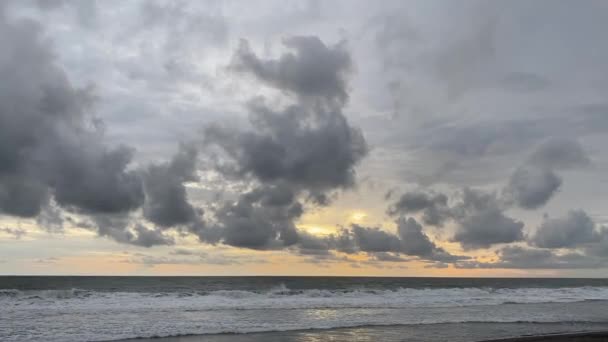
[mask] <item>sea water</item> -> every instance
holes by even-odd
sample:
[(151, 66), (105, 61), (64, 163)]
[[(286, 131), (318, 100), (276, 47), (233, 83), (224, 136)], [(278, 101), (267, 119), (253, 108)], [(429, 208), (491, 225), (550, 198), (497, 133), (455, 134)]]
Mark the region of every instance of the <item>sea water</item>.
[(403, 333), (436, 329), (440, 326), (474, 326), (478, 329), (502, 327), (516, 334), (526, 333), (526, 326), (558, 326), (560, 332), (608, 326), (608, 279), (600, 279), (379, 278), (337, 277), (0, 277), (0, 341), (103, 341), (136, 338), (194, 335), (251, 334), (263, 332), (282, 332), (361, 327), (379, 334), (399, 331), (400, 340), (407, 340)]

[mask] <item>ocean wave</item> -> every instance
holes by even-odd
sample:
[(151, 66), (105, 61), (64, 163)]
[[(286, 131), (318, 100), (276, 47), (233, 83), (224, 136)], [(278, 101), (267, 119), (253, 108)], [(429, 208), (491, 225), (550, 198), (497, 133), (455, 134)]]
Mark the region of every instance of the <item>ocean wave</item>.
[(9, 342), (42, 340), (56, 342), (96, 341), (168, 336), (223, 334), (241, 334), (261, 332), (343, 328), (366, 326), (428, 325), (458, 323), (506, 323), (608, 324), (608, 314), (605, 309), (608, 298), (608, 288), (594, 287), (562, 288), (527, 288), (507, 289), (485, 288), (441, 288), (427, 289), (397, 288), (389, 290), (368, 288), (331, 290), (325, 289), (290, 289), (282, 285), (265, 291), (245, 291), (239, 290), (162, 292), (108, 292), (79, 289), (34, 291), (0, 290), (0, 340)]
[(38, 290), (0, 289), (0, 301), (2, 298), (21, 299), (41, 299), (45, 300), (52, 299), (62, 299), (85, 298), (92, 296), (103, 296), (103, 292), (98, 292), (74, 288), (69, 289)]
[(205, 292), (197, 291), (167, 292), (101, 292), (82, 289), (42, 290), (35, 291), (10, 289), (0, 290), (0, 303), (7, 305), (15, 304), (24, 305), (82, 304), (102, 307), (106, 306), (110, 307), (119, 303), (135, 307), (153, 306), (157, 308), (180, 308), (191, 311), (224, 310), (291, 309), (390, 308), (429, 307), (448, 307), (554, 303), (565, 303), (595, 301), (608, 301), (608, 287), (531, 288), (500, 289), (492, 288), (438, 288), (418, 289), (414, 288), (372, 289), (365, 288), (332, 290), (326, 289), (291, 289), (281, 285), (266, 291), (222, 290)]

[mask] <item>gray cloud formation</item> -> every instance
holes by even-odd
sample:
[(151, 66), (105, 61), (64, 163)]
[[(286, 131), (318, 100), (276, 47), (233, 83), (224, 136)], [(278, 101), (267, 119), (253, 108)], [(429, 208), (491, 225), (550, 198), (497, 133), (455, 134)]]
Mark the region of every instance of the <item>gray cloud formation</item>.
[(526, 269), (577, 269), (575, 268), (590, 269), (604, 267), (608, 264), (607, 259), (589, 257), (580, 253), (570, 252), (563, 254), (557, 254), (551, 250), (541, 249), (531, 249), (518, 246), (508, 246), (499, 250), (497, 254), (499, 261), (490, 263), (486, 262), (467, 261), (454, 264), (458, 268), (485, 268)]
[(522, 231), (524, 224), (520, 221), (518, 221), (506, 216), (496, 208), (485, 209), (461, 220), (459, 228), (453, 237), (453, 241), (459, 242), (464, 249), (468, 250), (482, 248), (487, 248), (495, 244), (516, 242), (523, 239), (523, 235)]
[(160, 245), (170, 245), (174, 244), (174, 239), (170, 236), (166, 235), (160, 228), (150, 229), (138, 222), (132, 222), (132, 219), (126, 215), (104, 214), (99, 214), (91, 217), (91, 223), (84, 222), (80, 224), (80, 228), (95, 230), (99, 236), (111, 238), (120, 243), (129, 244), (142, 247), (150, 247)]
[(202, 232), (200, 236), (202, 240), (213, 242), (219, 240), (226, 244), (234, 246), (255, 249), (277, 249), (292, 245), (299, 240), (294, 221), (302, 214), (302, 206), (297, 200), (295, 195), (289, 187), (280, 185), (270, 185), (257, 188), (242, 195), (235, 201), (227, 202), (215, 212), (216, 224), (209, 228), (209, 232)]
[(367, 227), (355, 224), (347, 229), (343, 229), (338, 233), (323, 238), (309, 237), (307, 240), (317, 241), (313, 244), (309, 241), (304, 246), (310, 249), (312, 245), (317, 250), (333, 250), (349, 254), (364, 252), (377, 260), (394, 261), (407, 261), (402, 256), (416, 257), (425, 261), (451, 262), (469, 258), (464, 256), (452, 255), (431, 241), (423, 231), (423, 227), (413, 218), (401, 218), (396, 221), (397, 225), (397, 234), (393, 234), (376, 227)]
[(402, 252), (407, 255), (414, 256), (418, 256), (425, 259), (444, 262), (453, 261), (464, 258), (465, 257), (452, 255), (434, 244), (423, 231), (423, 227), (413, 218), (403, 219), (405, 218), (401, 218), (397, 221), (398, 229), (398, 234), (402, 242)]
[[(417, 162), (404, 165), (400, 171), (409, 182), (416, 181), (420, 184), (445, 183), (461, 186), (487, 185), (503, 178), (505, 170), (509, 170), (523, 151), (546, 139), (556, 141), (586, 137), (585, 144), (600, 138), (594, 135), (606, 131), (605, 105), (587, 110), (580, 103), (601, 102), (606, 82), (597, 85), (596, 78), (605, 79), (605, 72), (596, 72), (607, 54), (598, 34), (606, 27), (605, 7), (599, 2), (591, 2), (572, 7), (565, 1), (492, 3), (474, 1), (463, 5), (444, 4), (431, 10), (425, 6), (396, 6), (380, 10), (383, 20), (376, 20), (375, 31), (380, 37), (389, 33), (389, 39), (377, 39), (379, 56), (389, 60), (381, 78), (374, 74), (365, 81), (383, 82), (390, 91), (379, 91), (378, 110), (386, 114), (387, 93), (392, 94), (399, 105), (400, 118), (387, 119), (379, 126), (375, 117), (368, 127), (378, 129), (378, 140), (368, 133), (369, 142), (391, 149), (396, 153), (407, 151), (408, 156), (413, 154)], [(557, 19), (564, 16), (576, 23), (576, 29), (566, 31)], [(542, 164), (549, 165), (555, 163), (545, 160)], [(565, 39), (569, 43), (554, 43)], [(583, 161), (574, 157), (573, 163)]]
[(495, 244), (504, 243), (509, 243), (523, 240), (523, 230), (524, 224), (503, 214), (504, 207), (494, 193), (484, 193), (476, 190), (468, 189), (464, 189), (461, 194), (461, 201), (453, 207), (453, 213), (454, 216), (459, 225), (452, 241), (459, 242), (464, 249), (468, 249), (487, 248)]
[(84, 141), (77, 141), (78, 145), (68, 145), (58, 142), (62, 145), (56, 151), (46, 152), (55, 159), (46, 171), (54, 190), (54, 198), (59, 205), (70, 210), (94, 213), (117, 213), (131, 211), (140, 207), (143, 203), (144, 197), (140, 177), (133, 171), (129, 171), (128, 167), (132, 158), (132, 152), (127, 147), (119, 147), (115, 149), (106, 148), (97, 141), (88, 139)]
[(158, 245), (173, 245), (175, 240), (171, 237), (166, 235), (159, 229), (149, 229), (144, 226), (140, 224), (136, 224), (133, 229), (137, 236), (128, 233), (128, 243), (139, 246), (144, 247), (150, 247)]
[(503, 213), (507, 206), (495, 193), (488, 193), (478, 190), (464, 188), (453, 200), (451, 206), (447, 195), (434, 192), (427, 193), (419, 192), (408, 192), (403, 195), (393, 204), (389, 208), (388, 212), (392, 215), (401, 215), (407, 213), (423, 212), (422, 218), (424, 223), (432, 225), (440, 225), (449, 219), (457, 223), (457, 228), (452, 240), (460, 243), (463, 248), (467, 250), (483, 248), (487, 248), (495, 244), (516, 242), (523, 240), (523, 223), (507, 216)]
[(235, 70), (251, 73), (259, 79), (278, 89), (291, 92), (299, 96), (306, 96), (319, 97), (344, 104), (348, 98), (346, 83), (346, 76), (350, 71), (352, 63), (350, 55), (344, 48), (344, 43), (333, 46), (327, 46), (316, 36), (297, 36), (284, 39), (283, 44), (294, 51), (282, 55), (279, 59), (262, 60), (252, 51), (247, 41), (243, 39), (234, 57), (232, 66)]
[(563, 217), (545, 220), (533, 235), (527, 237), (527, 243), (536, 248), (530, 248), (519, 246), (506, 246), (498, 250), (496, 254), (497, 261), (492, 262), (466, 261), (457, 262), (455, 266), (461, 268), (503, 268), (526, 269), (585, 269), (602, 268), (608, 266), (608, 229), (598, 227), (588, 214), (581, 210), (571, 210)]
[(92, 98), (87, 90), (72, 87), (63, 71), (56, 66), (47, 41), (42, 38), (41, 29), (33, 22), (24, 20), (12, 22), (5, 18), (0, 18), (0, 39), (5, 42), (7, 54), (0, 62), (0, 72), (5, 85), (0, 91), (0, 210), (8, 214), (27, 217), (36, 216), (52, 194), (58, 204), (69, 210), (96, 213), (108, 213), (129, 211), (139, 207), (144, 199), (141, 185), (136, 175), (126, 168), (131, 160), (131, 151), (125, 147), (111, 148), (104, 145), (96, 131), (89, 128), (90, 122), (86, 112)]
[(389, 215), (395, 216), (420, 212), (423, 214), (422, 219), (425, 224), (437, 226), (441, 226), (445, 220), (449, 218), (450, 214), (448, 204), (448, 197), (442, 193), (408, 192), (400, 197), (397, 202), (390, 206), (388, 210)]
[(504, 191), (506, 196), (515, 201), (518, 206), (527, 209), (536, 209), (546, 204), (549, 200), (558, 190), (562, 183), (562, 179), (551, 170), (537, 167), (520, 167), (512, 174)]
[(192, 177), (194, 167), (185, 163), (194, 163), (195, 153), (181, 151), (170, 164), (150, 166), (143, 174), (146, 187), (145, 195), (141, 171), (132, 168), (133, 150), (125, 146), (111, 147), (106, 144), (98, 120), (88, 114), (95, 99), (90, 89), (74, 88), (61, 68), (56, 65), (49, 42), (43, 38), (42, 30), (35, 22), (27, 20), (12, 20), (0, 15), (0, 40), (4, 41), (7, 53), (0, 61), (0, 76), (6, 81), (0, 88), (0, 213), (24, 217), (37, 217), (37, 222), (52, 231), (62, 230), (62, 216), (51, 203), (51, 199), (62, 209), (80, 215), (89, 216), (94, 223), (85, 228), (94, 228), (102, 236), (108, 236), (119, 242), (145, 246), (174, 243), (172, 239), (164, 235), (157, 229), (149, 229), (138, 223), (130, 222), (130, 213), (144, 206), (144, 217), (165, 228), (193, 220), (193, 208), (187, 203), (182, 183)]
[(311, 108), (303, 104), (293, 105), (282, 111), (275, 111), (269, 108), (263, 103), (257, 102), (250, 106), (252, 123), (256, 130), (243, 132), (212, 126), (205, 129), (205, 139), (210, 143), (217, 144), (233, 163), (229, 167), (225, 166), (219, 169), (225, 172), (232, 170), (240, 177), (251, 175), (263, 182), (287, 182), (298, 188), (308, 191), (313, 194), (337, 188), (348, 188), (354, 184), (355, 166), (367, 154), (367, 145), (360, 131), (349, 126), (347, 120), (339, 111), (329, 110), (315, 106)]
[(410, 261), (412, 260), (403, 257), (396, 253), (384, 252), (376, 252), (378, 253), (374, 253), (370, 256), (376, 261), (393, 262), (405, 262)]
[(546, 248), (566, 248), (579, 246), (579, 245), (596, 241), (600, 238), (599, 233), (595, 228), (595, 224), (585, 211), (579, 210), (570, 210), (565, 217), (550, 219), (545, 219), (531, 239), (532, 244), (539, 247)]
[(372, 228), (364, 227), (359, 225), (353, 224), (350, 231), (353, 237), (353, 241), (358, 250), (366, 252), (397, 252), (401, 250), (401, 241), (396, 235), (390, 234), (378, 228)]
[(555, 194), (559, 189), (562, 183), (561, 178), (556, 174), (554, 170), (582, 167), (588, 165), (590, 161), (582, 147), (576, 140), (551, 138), (539, 144), (522, 166), (518, 167), (513, 173), (503, 191), (507, 201), (511, 200), (520, 207), (526, 209), (536, 209), (545, 205)]
[(144, 216), (150, 221), (162, 227), (170, 227), (178, 225), (185, 225), (197, 221), (200, 214), (188, 201), (186, 190), (184, 183), (198, 180), (196, 173), (196, 169), (197, 151), (193, 146), (181, 145), (178, 153), (174, 155), (171, 161), (163, 164), (150, 165), (143, 175), (143, 181), (145, 190), (146, 200), (143, 209)]
[[(302, 213), (302, 206), (297, 198), (304, 192), (317, 204), (328, 204), (327, 192), (352, 187), (354, 183), (354, 166), (367, 154), (367, 145), (360, 131), (349, 125), (341, 110), (347, 99), (346, 77), (351, 67), (350, 57), (342, 45), (326, 46), (317, 37), (296, 37), (285, 40), (285, 45), (295, 51), (284, 55), (278, 60), (260, 60), (243, 44), (235, 56), (233, 67), (242, 72), (250, 72), (262, 81), (297, 96), (297, 103), (276, 111), (260, 100), (250, 102), (251, 122), (255, 130), (239, 132), (233, 136), (216, 126), (207, 128), (205, 138), (208, 143), (219, 147), (232, 163), (234, 174), (240, 177), (252, 176), (258, 184), (252, 190), (212, 212), (215, 222), (206, 229), (201, 217), (202, 211), (189, 204), (184, 183), (196, 180), (196, 149), (183, 145), (170, 162), (149, 165), (139, 170), (132, 169), (133, 150), (125, 146), (111, 147), (104, 143), (102, 133), (87, 114), (93, 98), (88, 90), (74, 89), (54, 62), (49, 46), (42, 40), (39, 27), (30, 22), (11, 23), (2, 18), (3, 38), (12, 47), (10, 56), (0, 61), (2, 76), (12, 86), (0, 88), (1, 141), (0, 154), (0, 211), (11, 215), (34, 217), (47, 210), (51, 197), (62, 209), (90, 217), (92, 223), (82, 226), (120, 242), (146, 247), (174, 243), (173, 239), (164, 232), (167, 228), (182, 227), (198, 235), (202, 241), (258, 249), (288, 247), (299, 241), (294, 222)], [(135, 221), (131, 213), (143, 207), (143, 217), (159, 227), (151, 229)]]
[(530, 157), (530, 163), (544, 168), (555, 169), (566, 169), (580, 167), (590, 164), (590, 161), (582, 147), (577, 141), (570, 139), (554, 138), (550, 138), (539, 145), (535, 151)]
[[(303, 207), (298, 198), (304, 195), (318, 205), (328, 205), (329, 192), (352, 187), (355, 181), (355, 167), (367, 153), (367, 145), (361, 131), (350, 126), (341, 109), (347, 99), (346, 77), (351, 67), (350, 57), (342, 45), (327, 46), (316, 37), (295, 37), (284, 40), (284, 45), (294, 51), (283, 54), (279, 59), (259, 59), (244, 40), (235, 54), (231, 67), (239, 73), (247, 73), (289, 95), (295, 95), (296, 102), (284, 108), (274, 109), (262, 98), (253, 99), (248, 106), (252, 130), (238, 130), (230, 127), (215, 125), (208, 126), (204, 131), (204, 140), (208, 148), (216, 147), (220, 154), (214, 167), (226, 177), (240, 180), (250, 177), (254, 189), (241, 195), (236, 200), (227, 202), (215, 211), (215, 224), (206, 231), (213, 236), (212, 240), (235, 246), (258, 249), (268, 249), (288, 247), (298, 242), (299, 238), (294, 221), (302, 215)], [(321, 250), (309, 236), (302, 235), (302, 253), (315, 253)], [(202, 240), (210, 240), (201, 234)]]
[[(0, 214), (30, 218), (50, 231), (61, 231), (63, 222), (86, 222), (81, 226), (120, 242), (144, 246), (173, 244), (173, 233), (195, 233), (201, 241), (258, 249), (288, 248), (301, 254), (330, 258), (336, 252), (368, 254), (371, 259), (401, 261), (409, 254), (415, 259), (448, 260), (411, 215), (424, 225), (456, 224), (453, 239), (466, 249), (485, 248), (523, 240), (522, 223), (507, 216), (509, 208), (539, 209), (563, 190), (573, 194), (599, 179), (577, 179), (575, 172), (567, 175), (573, 186), (562, 188), (560, 171), (589, 165), (590, 160), (576, 138), (585, 143), (598, 167), (603, 167), (601, 146), (608, 122), (602, 93), (607, 81), (601, 66), (607, 55), (601, 43), (606, 14), (599, 2), (572, 7), (565, 2), (514, 3), (509, 6), (481, 3), (436, 8), (414, 4), (401, 11), (390, 5), (373, 6), (348, 5), (354, 18), (342, 18), (318, 11), (339, 5), (311, 5), (309, 9), (278, 18), (284, 30), (303, 32), (311, 28), (323, 36), (327, 21), (306, 25), (303, 15), (344, 25), (344, 37), (360, 31), (352, 22), (365, 22), (370, 14), (381, 27), (374, 38), (387, 56), (377, 56), (363, 36), (348, 44), (326, 44), (317, 36), (285, 38), (286, 53), (268, 58), (274, 47), (256, 53), (256, 38), (274, 40), (272, 18), (249, 18), (248, 13), (229, 23), (233, 6), (151, 2), (122, 4), (120, 9), (61, 0), (40, 2), (44, 15), (26, 3), (18, 15), (37, 17), (49, 28), (46, 33), (32, 20), (8, 20), (3, 8), (18, 2), (0, 4), (0, 38), (7, 53), (0, 61), (0, 74), (6, 82), (0, 89)], [(368, 153), (366, 138), (346, 117), (351, 71), (357, 57), (362, 78), (353, 80), (356, 100), (348, 106), (354, 120), (363, 123), (368, 140), (384, 154), (387, 165), (373, 163), (370, 179), (384, 176), (401, 167), (417, 169), (394, 172), (406, 182), (425, 180), (456, 188), (494, 183), (511, 175), (500, 195), (474, 190), (475, 195), (448, 196), (430, 191), (417, 191), (400, 196), (387, 212), (397, 220), (398, 233), (354, 225), (329, 238), (317, 238), (295, 228), (308, 206), (327, 205), (337, 192), (354, 187), (357, 167)], [(206, 146), (182, 147), (169, 161), (139, 166), (133, 160), (142, 156), (129, 147), (110, 144), (91, 112), (100, 93), (102, 114), (109, 119), (138, 126), (118, 127), (125, 140), (156, 153), (167, 146), (159, 131), (175, 136), (190, 129), (159, 125), (154, 112), (162, 113), (163, 122), (184, 126), (211, 119), (204, 105), (229, 117), (232, 96), (212, 70), (225, 51), (220, 51), (233, 29), (253, 39), (241, 43), (230, 62), (230, 70), (250, 76), (286, 97), (279, 100), (257, 98), (249, 102), (250, 127), (212, 126), (205, 129)], [(505, 262), (519, 263), (517, 253), (558, 265), (579, 255), (600, 257), (608, 254), (605, 231), (571, 213), (562, 218), (547, 219), (526, 242), (534, 248), (501, 253)], [(205, 207), (205, 214), (188, 199), (188, 182), (196, 181), (197, 156), (205, 168), (209, 150), (218, 153), (216, 168), (231, 186), (234, 179), (245, 190)], [(387, 108), (381, 105), (359, 116), (358, 109), (377, 104), (365, 97), (375, 92), (385, 99), (394, 96), (404, 119), (379, 120)], [(373, 78), (382, 71), (374, 63), (385, 57), (388, 88), (375, 87)], [(540, 141), (537, 149), (521, 165), (515, 159)], [(570, 197), (601, 204), (591, 192)], [(99, 90), (73, 86), (94, 78)], [(564, 31), (560, 19), (566, 14), (576, 26)], [(79, 28), (75, 14), (94, 24)], [(52, 49), (46, 37), (57, 34), (57, 49)], [(120, 52), (99, 55), (110, 45)], [(572, 200), (565, 193), (559, 204)], [(602, 211), (591, 204), (590, 213)], [(377, 12), (389, 13), (385, 21)]]
[(286, 53), (278, 60), (261, 60), (244, 45), (236, 52), (234, 66), (238, 71), (250, 73), (280, 90), (298, 96), (298, 102), (281, 109), (272, 109), (261, 97), (249, 102), (250, 122), (255, 131), (237, 131), (212, 125), (204, 131), (206, 143), (218, 145), (233, 163), (230, 168), (223, 167), (222, 171), (233, 170), (240, 176), (252, 175), (262, 182), (286, 182), (306, 191), (323, 201), (323, 192), (337, 188), (348, 188), (354, 184), (354, 168), (367, 153), (367, 144), (360, 130), (350, 126), (341, 109), (347, 98), (345, 78), (350, 66), (349, 54), (340, 46), (328, 47), (315, 37), (293, 37), (284, 42), (289, 47), (295, 49), (294, 53)]

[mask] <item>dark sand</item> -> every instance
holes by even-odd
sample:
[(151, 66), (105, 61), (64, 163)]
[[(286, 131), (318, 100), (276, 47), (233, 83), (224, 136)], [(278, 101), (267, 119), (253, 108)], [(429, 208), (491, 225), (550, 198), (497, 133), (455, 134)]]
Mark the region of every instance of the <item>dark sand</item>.
[(512, 338), (489, 340), (484, 342), (540, 342), (544, 341), (549, 342), (591, 342), (608, 341), (608, 331), (600, 331), (598, 332), (585, 332), (581, 333), (561, 334), (552, 334), (535, 336), (531, 336)]
[(494, 324), (482, 323), (458, 323), (454, 324), (438, 324), (419, 326), (407, 326), (363, 327), (320, 330), (308, 330), (238, 334), (199, 335), (146, 339), (128, 340), (134, 342), (320, 342), (324, 341), (339, 342), (349, 342), (353, 341), (366, 342), (384, 341), (435, 342), (445, 341), (454, 342), (488, 341), (497, 342), (525, 342), (530, 341), (567, 342), (608, 341), (608, 327), (604, 324), (579, 324), (572, 325), (556, 324), (498, 323)]

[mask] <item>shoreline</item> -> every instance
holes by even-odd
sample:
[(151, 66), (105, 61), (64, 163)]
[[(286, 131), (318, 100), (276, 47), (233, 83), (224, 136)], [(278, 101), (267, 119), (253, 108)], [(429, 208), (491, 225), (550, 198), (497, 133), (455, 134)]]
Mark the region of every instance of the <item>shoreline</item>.
[(558, 342), (567, 341), (571, 342), (602, 341), (608, 341), (608, 329), (603, 331), (594, 331), (570, 333), (563, 333), (547, 334), (524, 336), (504, 338), (478, 341), (481, 342), (540, 342), (544, 341), (551, 342)]
[(518, 336), (516, 331), (510, 336), (504, 331), (496, 330), (492, 332), (488, 331), (482, 335), (475, 333), (469, 329), (476, 327), (480, 328), (480, 324), (454, 323), (440, 324), (444, 328), (448, 328), (443, 333), (433, 336), (432, 331), (428, 327), (418, 330), (404, 330), (399, 326), (378, 326), (338, 328), (246, 333), (244, 334), (232, 333), (201, 335), (187, 335), (167, 337), (136, 338), (120, 340), (115, 342), (238, 342), (280, 342), (337, 341), (370, 341), (368, 337), (376, 337), (380, 340), (393, 341), (411, 341), (415, 342), (424, 341), (475, 342), (591, 342), (608, 341), (608, 327), (602, 326), (589, 327), (578, 330), (568, 331), (564, 329), (559, 329), (531, 332), (532, 330), (521, 330)]

